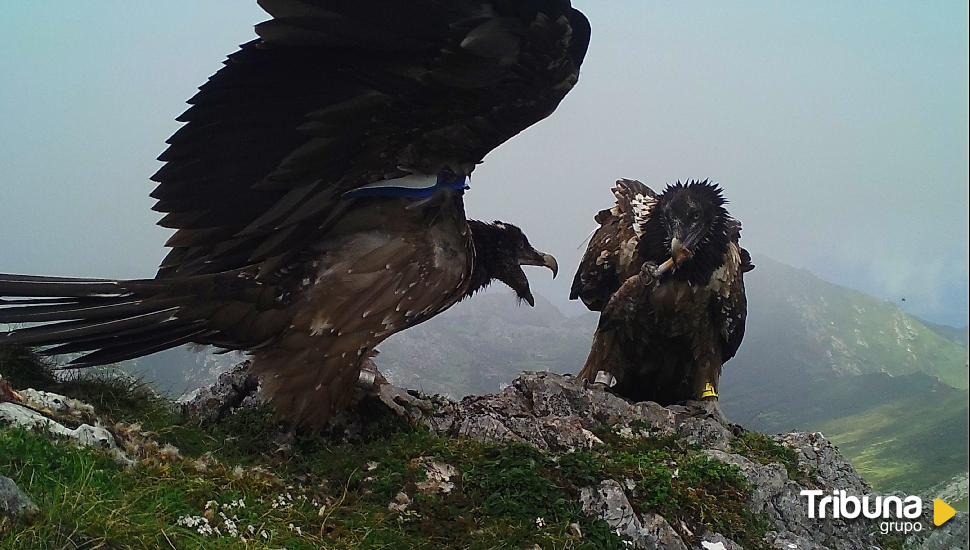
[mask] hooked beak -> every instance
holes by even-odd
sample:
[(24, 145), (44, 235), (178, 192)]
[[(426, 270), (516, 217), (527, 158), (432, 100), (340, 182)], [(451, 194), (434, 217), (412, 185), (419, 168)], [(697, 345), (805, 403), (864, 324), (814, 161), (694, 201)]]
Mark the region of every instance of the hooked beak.
[(693, 256), (693, 252), (689, 247), (685, 246), (681, 239), (675, 237), (671, 239), (670, 247), (671, 253), (671, 257), (675, 266), (679, 266)]
[(535, 299), (532, 293), (528, 282), (528, 278), (520, 266), (530, 265), (546, 267), (552, 271), (554, 278), (558, 273), (558, 264), (555, 258), (551, 255), (540, 252), (530, 248), (528, 251), (521, 251), (517, 259), (517, 266), (514, 273), (509, 273), (499, 278), (515, 291), (518, 298), (535, 308)]
[[(554, 278), (558, 275), (558, 262), (552, 255), (544, 253), (532, 249), (522, 253), (518, 259), (518, 266), (529, 265), (545, 267), (551, 270)], [(528, 303), (531, 307), (535, 307), (535, 300), (528, 286), (527, 279), (522, 272), (522, 278), (526, 281), (522, 288), (517, 291), (518, 297)]]
[(530, 265), (546, 267), (551, 270), (554, 278), (558, 275), (558, 262), (552, 255), (532, 250), (531, 253), (519, 258), (519, 265)]

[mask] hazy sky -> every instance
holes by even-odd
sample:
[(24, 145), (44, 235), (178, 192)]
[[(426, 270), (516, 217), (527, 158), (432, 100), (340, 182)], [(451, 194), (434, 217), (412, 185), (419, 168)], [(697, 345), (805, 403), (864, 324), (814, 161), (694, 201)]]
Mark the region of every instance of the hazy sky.
[[(564, 271), (554, 285), (540, 269), (531, 273), (535, 289), (562, 305), (595, 211), (611, 204), (610, 186), (617, 177), (639, 178), (656, 188), (679, 178), (711, 178), (723, 183), (734, 215), (743, 221), (745, 247), (892, 301), (927, 319), (961, 325), (967, 323), (968, 237), (968, 18), (966, 2), (711, 2), (575, 1), (593, 23), (593, 39), (579, 85), (554, 115), (493, 152), (475, 174), (467, 201), (470, 216), (518, 223), (537, 247), (556, 254)], [(154, 227), (150, 176), (184, 102), (235, 46), (254, 37), (252, 25), (267, 18), (255, 3), (236, 0), (139, 2), (117, 1), (12, 3), (0, 19), (0, 213), (0, 272), (126, 277), (153, 275), (168, 231)]]

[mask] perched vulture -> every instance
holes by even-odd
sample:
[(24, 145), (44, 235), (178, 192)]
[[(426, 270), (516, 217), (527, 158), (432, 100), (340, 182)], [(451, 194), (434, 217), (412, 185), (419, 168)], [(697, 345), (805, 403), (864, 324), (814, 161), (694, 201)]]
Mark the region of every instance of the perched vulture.
[(191, 342), (249, 352), (265, 393), (280, 413), (296, 424), (324, 423), (346, 400), (364, 362), (386, 337), (427, 320), (496, 279), (513, 287), (520, 299), (533, 303), (522, 265), (544, 265), (556, 272), (553, 257), (535, 251), (518, 227), (467, 221), (462, 200), (470, 173), (489, 151), (553, 112), (576, 82), (591, 33), (587, 19), (566, 0), (401, 0), (393, 1), (259, 0), (272, 19), (255, 27), (259, 37), (234, 53), (189, 102), (191, 106), (178, 120), (186, 123), (169, 139), (153, 195), (164, 227), (177, 229), (167, 244), (171, 249), (154, 279), (122, 281), (0, 275), (0, 323), (30, 323), (34, 325), (0, 335), (0, 342), (44, 346), (48, 354), (83, 354), (70, 363), (78, 367), (117, 362)]
[(753, 268), (749, 253), (739, 246), (741, 224), (727, 213), (721, 188), (705, 180), (670, 185), (659, 195), (637, 180), (619, 180), (614, 188), (615, 205), (595, 216), (600, 225), (593, 235), (572, 284), (571, 299), (580, 298), (589, 309), (602, 312), (590, 353), (580, 376), (594, 382), (601, 371), (611, 376), (600, 375), (600, 381), (615, 382), (614, 392), (637, 401), (650, 400), (664, 405), (694, 399), (716, 399), (722, 364), (734, 356), (743, 338), (746, 314), (743, 274)]

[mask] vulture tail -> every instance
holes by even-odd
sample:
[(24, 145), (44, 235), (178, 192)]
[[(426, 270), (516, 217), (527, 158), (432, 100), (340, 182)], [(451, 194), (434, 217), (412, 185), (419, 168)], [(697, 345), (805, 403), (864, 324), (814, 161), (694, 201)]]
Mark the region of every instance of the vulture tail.
[(190, 318), (181, 315), (187, 296), (173, 291), (170, 280), (114, 280), (46, 277), (0, 274), (0, 324), (26, 325), (8, 331), (0, 330), (0, 345), (22, 345), (42, 348), (39, 352), (44, 355), (83, 354), (68, 363), (65, 368), (77, 368), (108, 364), (138, 357), (182, 345), (207, 332), (206, 322), (197, 316)]

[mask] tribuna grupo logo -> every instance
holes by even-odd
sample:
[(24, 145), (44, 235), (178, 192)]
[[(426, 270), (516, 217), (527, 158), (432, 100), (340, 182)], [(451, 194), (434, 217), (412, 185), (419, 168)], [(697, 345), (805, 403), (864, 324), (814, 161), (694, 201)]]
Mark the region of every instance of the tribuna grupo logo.
[[(854, 519), (861, 517), (880, 520), (880, 530), (881, 534), (920, 532), (923, 528), (921, 518), (923, 511), (923, 500), (916, 496), (893, 496), (865, 495), (861, 497), (848, 494), (845, 490), (835, 490), (830, 495), (821, 490), (803, 490), (799, 493), (807, 499), (809, 519), (835, 518)], [(934, 499), (933, 524), (940, 527), (957, 513), (950, 505), (940, 499)]]

